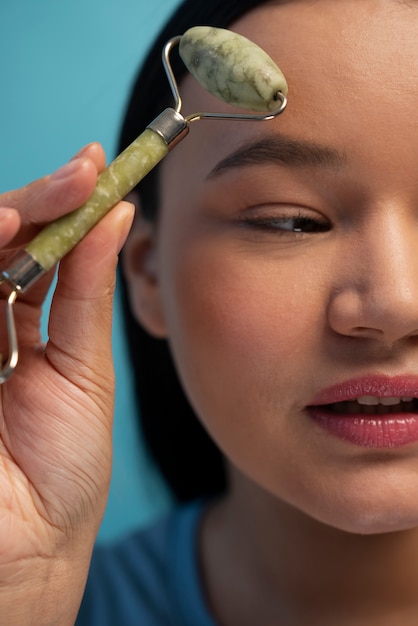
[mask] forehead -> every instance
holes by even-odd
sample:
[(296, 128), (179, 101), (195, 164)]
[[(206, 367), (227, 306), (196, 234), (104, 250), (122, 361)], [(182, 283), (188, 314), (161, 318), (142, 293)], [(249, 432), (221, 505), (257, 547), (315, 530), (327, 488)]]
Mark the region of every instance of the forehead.
[(370, 107), (396, 115), (396, 109), (410, 107), (411, 118), (416, 120), (414, 100), (418, 93), (418, 1), (408, 3), (396, 0), (296, 0), (283, 3), (269, 3), (246, 15), (233, 25), (238, 31), (259, 43), (271, 55), (287, 76), (290, 85), (291, 113), (296, 116), (299, 110), (304, 119), (313, 117), (323, 123), (324, 115), (353, 117), (369, 111)]
[(283, 2), (279, 0), (262, 4), (245, 14), (230, 27), (251, 38), (273, 55), (280, 50), (284, 56), (292, 55), (294, 62), (308, 51), (315, 55), (304, 59), (308, 63), (318, 56), (327, 65), (333, 65), (336, 61), (334, 54), (343, 55), (350, 62), (363, 56), (363, 62), (373, 59), (382, 63), (388, 62), (388, 66), (397, 65), (399, 58), (391, 56), (394, 49), (401, 55), (406, 45), (416, 46), (418, 10), (418, 0), (390, 0), (292, 0)]
[[(418, 140), (412, 141), (418, 127), (418, 1), (408, 3), (397, 0), (295, 0), (288, 2), (269, 2), (255, 8), (231, 25), (231, 29), (258, 43), (277, 63), (287, 78), (289, 86), (289, 104), (284, 114), (271, 123), (247, 123), (197, 122), (189, 137), (179, 149), (185, 157), (178, 162), (191, 163), (194, 170), (210, 168), (229, 151), (250, 137), (281, 130), (299, 139), (309, 139), (332, 146), (344, 152), (357, 149), (359, 158), (366, 138), (370, 140), (370, 151), (387, 151), (389, 137), (392, 150), (398, 144), (411, 153), (411, 158), (418, 159)], [(224, 106), (201, 89), (190, 76), (181, 84), (186, 113), (204, 110), (224, 110)], [(370, 158), (365, 148), (363, 158)]]

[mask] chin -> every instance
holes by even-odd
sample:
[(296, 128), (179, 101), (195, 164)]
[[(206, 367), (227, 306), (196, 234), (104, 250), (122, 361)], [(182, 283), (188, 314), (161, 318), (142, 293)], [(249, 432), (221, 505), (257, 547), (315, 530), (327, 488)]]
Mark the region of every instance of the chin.
[[(406, 531), (418, 528), (418, 470), (415, 460), (412, 466), (409, 461), (383, 464), (357, 464), (355, 468), (348, 471), (337, 472), (326, 482), (310, 484), (311, 493), (307, 488), (304, 493), (307, 506), (305, 510), (318, 520), (327, 525), (349, 533), (365, 535), (373, 535)], [(309, 505), (313, 506), (309, 512)]]
[(366, 535), (374, 535), (406, 531), (418, 528), (418, 496), (412, 507), (407, 507), (404, 502), (390, 502), (383, 505), (380, 503), (375, 503), (370, 499), (367, 504), (358, 505), (358, 503), (340, 508), (336, 506), (330, 516), (321, 516), (320, 522), (342, 531), (353, 534)]
[(411, 519), (400, 515), (383, 515), (378, 513), (374, 514), (369, 512), (368, 514), (360, 515), (354, 519), (345, 519), (331, 525), (340, 530), (351, 534), (366, 535), (376, 535), (406, 531), (418, 528), (418, 518)]

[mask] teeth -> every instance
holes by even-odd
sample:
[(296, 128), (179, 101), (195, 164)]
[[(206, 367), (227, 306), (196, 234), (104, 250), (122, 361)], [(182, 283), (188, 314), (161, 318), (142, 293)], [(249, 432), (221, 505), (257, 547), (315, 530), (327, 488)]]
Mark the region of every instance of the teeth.
[(398, 398), (390, 397), (386, 397), (388, 398), (380, 398), (379, 401), (382, 404), (386, 406), (389, 406), (399, 404), (401, 400), (400, 400), (399, 396)]
[(413, 397), (406, 396), (400, 397), (381, 397), (369, 396), (365, 395), (357, 398), (356, 400), (360, 405), (373, 406), (380, 404), (387, 406), (392, 406), (398, 404), (402, 401), (405, 402), (409, 402), (413, 401)]
[(371, 406), (371, 405), (375, 405), (379, 404), (379, 399), (378, 397), (370, 396), (363, 396), (356, 399), (359, 404)]

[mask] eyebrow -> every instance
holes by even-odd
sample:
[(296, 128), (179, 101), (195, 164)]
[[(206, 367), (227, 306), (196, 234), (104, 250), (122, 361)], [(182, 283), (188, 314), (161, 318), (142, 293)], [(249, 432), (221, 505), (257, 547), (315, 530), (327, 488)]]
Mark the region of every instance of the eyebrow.
[(259, 140), (245, 144), (220, 161), (211, 171), (207, 178), (213, 178), (230, 169), (251, 165), (270, 164), (286, 165), (292, 167), (319, 167), (331, 169), (339, 168), (346, 163), (346, 154), (330, 147), (304, 140), (295, 140), (284, 135), (265, 136)]

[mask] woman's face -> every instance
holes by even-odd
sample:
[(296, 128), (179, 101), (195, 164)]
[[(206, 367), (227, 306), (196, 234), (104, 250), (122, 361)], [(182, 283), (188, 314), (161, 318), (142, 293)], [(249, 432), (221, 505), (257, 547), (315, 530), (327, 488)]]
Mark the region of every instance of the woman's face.
[[(345, 530), (368, 533), (418, 526), (418, 411), (410, 398), (418, 395), (418, 4), (370, 0), (319, 0), (315, 2), (299, 1), (259, 6), (231, 27), (261, 45), (281, 67), (289, 83), (288, 109), (272, 122), (228, 122), (200, 121), (192, 126), (189, 136), (173, 150), (162, 166), (162, 205), (152, 262), (145, 263), (154, 284), (139, 297), (134, 294), (138, 315), (154, 333), (168, 336), (184, 386), (201, 420), (233, 465), (265, 490), (319, 520)], [(189, 78), (182, 83), (182, 95), (188, 111), (225, 110)], [(139, 281), (132, 280), (132, 290), (140, 290)]]

